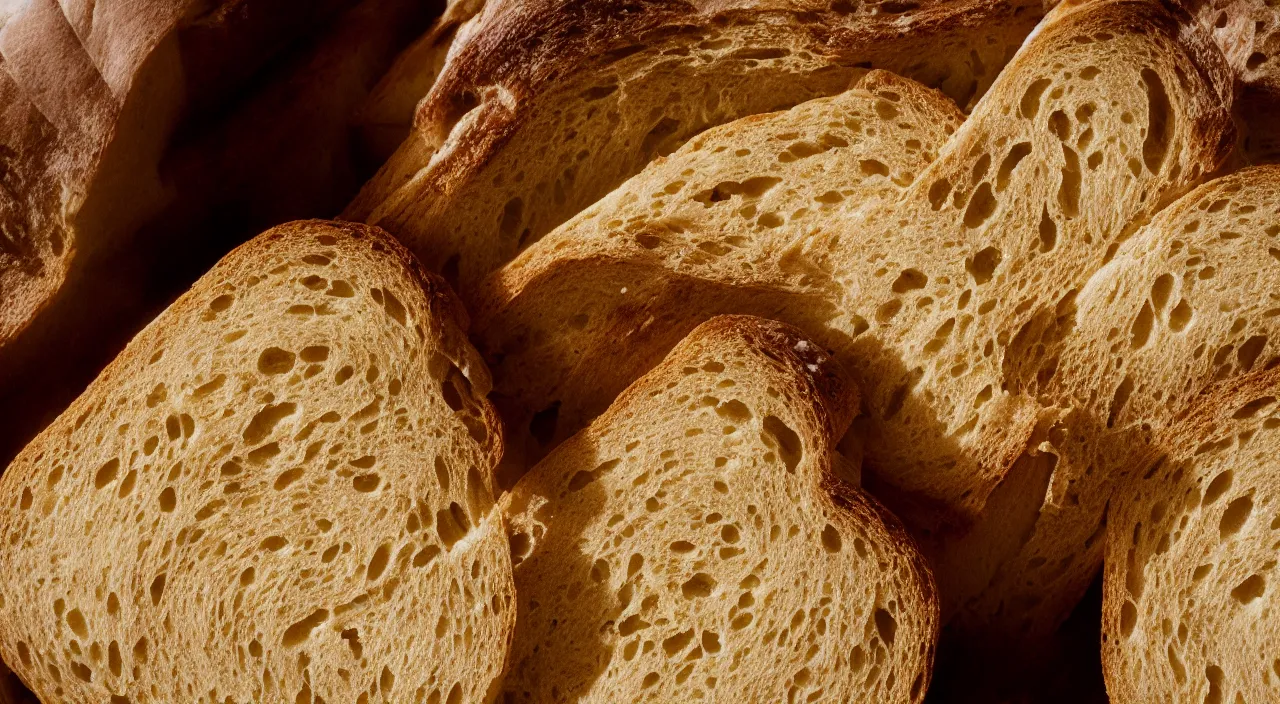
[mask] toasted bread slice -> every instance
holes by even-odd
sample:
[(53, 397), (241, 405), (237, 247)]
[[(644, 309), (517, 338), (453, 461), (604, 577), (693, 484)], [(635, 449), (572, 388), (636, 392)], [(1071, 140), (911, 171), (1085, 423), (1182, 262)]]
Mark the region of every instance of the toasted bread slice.
[(628, 389), (605, 414), (538, 464), (500, 503), (510, 522), (519, 608), (511, 671), (503, 685), (508, 701), (669, 701), (684, 697), (727, 701), (844, 701), (919, 702), (927, 690), (938, 623), (935, 589), (923, 559), (894, 517), (834, 473), (834, 445), (856, 408), (857, 392), (826, 354), (789, 326), (746, 316), (725, 316), (698, 326), (662, 363)]
[(486, 701), (503, 668), (515, 613), (505, 525), (492, 503), (492, 469), (501, 451), (500, 425), (484, 397), (490, 383), (483, 365), (464, 337), (465, 315), (441, 281), (425, 273), (406, 250), (375, 228), (310, 221), (279, 226), (233, 252), (144, 330), (67, 411), (23, 451), (0, 480), (0, 657), (45, 701), (223, 701), (354, 701), (361, 698)]
[(1268, 369), (1229, 380), (1198, 401), (1183, 420), (1158, 436), (1162, 456), (1147, 465), (1114, 507), (1108, 525), (1103, 616), (1103, 668), (1111, 701), (1121, 704), (1156, 701), (1201, 702), (1257, 702), (1274, 700), (1277, 681), (1276, 653), (1280, 651), (1280, 637), (1273, 625), (1279, 603), (1276, 586), (1276, 503), (1280, 498), (1280, 405), (1280, 370)]
[[(1060, 369), (1031, 335), (1066, 335), (1076, 292), (1142, 222), (1225, 161), (1234, 137), (1229, 111), (1232, 74), (1209, 39), (1158, 2), (1117, 0), (1058, 6), (1021, 50), (934, 162), (893, 201), (873, 202), (781, 253), (775, 262), (806, 277), (806, 304), (783, 305), (797, 296), (792, 280), (773, 276), (773, 283), (727, 266), (712, 276), (667, 262), (595, 255), (611, 247), (598, 239), (569, 248), (558, 236), (539, 244), (521, 261), (525, 269), (485, 306), (483, 339), (502, 385), (526, 349), (539, 355), (541, 373), (561, 381), (553, 396), (518, 400), (546, 414), (600, 406), (617, 388), (598, 388), (571, 371), (608, 366), (612, 378), (643, 372), (669, 340), (660, 329), (667, 319), (702, 319), (714, 313), (771, 309), (812, 334), (854, 370), (864, 391), (867, 480), (929, 544), (939, 563), (946, 612), (957, 612), (986, 590), (997, 605), (978, 620), (1011, 621), (1018, 631), (1051, 629), (1085, 589), (1100, 560), (1100, 551), (1028, 562), (1033, 574), (1001, 572), (1033, 533), (1052, 537), (1078, 554), (1099, 526), (1056, 528), (1060, 507), (1043, 504), (1055, 471), (1074, 461), (1044, 447), (1063, 431), (1064, 409), (1039, 397), (1033, 382)], [(675, 292), (660, 316), (637, 305), (622, 292), (631, 280), (647, 282), (648, 290)], [(820, 175), (788, 185), (817, 197), (837, 186)], [(754, 222), (724, 233), (720, 244), (740, 236), (752, 248)], [(612, 211), (596, 214), (612, 233), (640, 224), (613, 222)], [(1027, 583), (1039, 590), (1030, 601), (1005, 599)], [(564, 247), (575, 266), (561, 266), (554, 247)], [(609, 336), (629, 342), (625, 347), (599, 344)], [(724, 281), (744, 283), (727, 294)], [(1065, 474), (1086, 474), (1087, 462)], [(552, 338), (560, 354), (545, 354)]]
[[(480, 345), (501, 362), (495, 397), (512, 429), (508, 452), (533, 461), (603, 411), (612, 399), (717, 307), (772, 316), (789, 307), (829, 311), (840, 290), (826, 276), (785, 258), (787, 249), (810, 234), (837, 227), (870, 201), (894, 200), (928, 165), (964, 119), (951, 100), (913, 81), (879, 70), (867, 73), (852, 89), (832, 98), (812, 100), (784, 112), (754, 116), (708, 130), (665, 159), (654, 162), (630, 181), (565, 224), (487, 281), (480, 292)], [(713, 298), (701, 290), (695, 307), (680, 305), (682, 286), (648, 272), (656, 267), (700, 281), (724, 283)], [(616, 365), (597, 365), (597, 354), (612, 354), (620, 333), (630, 333), (638, 322), (643, 329), (627, 336), (629, 350), (650, 352), (651, 357)], [(597, 295), (581, 296), (580, 266), (599, 275), (590, 285), (603, 290)], [(763, 299), (749, 309), (740, 306), (754, 298)]]
[(969, 0), (942, 0), (878, 13), (869, 7), (801, 2), (785, 4), (652, 2), (637, 8), (610, 2), (567, 3), (557, 0), (504, 4), (502, 12), (486, 12), (484, 24), (456, 49), (417, 114), (412, 135), (344, 214), (387, 228), (458, 285), (464, 299), (480, 278), (612, 189), (656, 157), (667, 154), (704, 129), (747, 115), (780, 109), (845, 90), (867, 65), (892, 69), (950, 89), (964, 102), (984, 89), (1034, 25), (1038, 6)]

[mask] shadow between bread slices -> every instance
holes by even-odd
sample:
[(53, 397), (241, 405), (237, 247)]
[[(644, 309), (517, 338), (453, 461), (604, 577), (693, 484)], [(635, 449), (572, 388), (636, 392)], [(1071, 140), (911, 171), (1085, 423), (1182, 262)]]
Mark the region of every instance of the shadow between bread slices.
[[(478, 310), (479, 344), (492, 361), (497, 392), (524, 422), (550, 410), (570, 424), (582, 422), (658, 359), (681, 328), (724, 311), (770, 314), (797, 325), (849, 367), (862, 389), (867, 480), (912, 527), (938, 565), (945, 614), (957, 627), (1021, 638), (1050, 631), (1084, 592), (1102, 560), (1101, 526), (1113, 475), (1144, 456), (1143, 428), (1122, 427), (1091, 440), (1109, 421), (1105, 407), (1072, 405), (1072, 375), (1054, 354), (1077, 330), (1075, 300), (1087, 282), (1146, 220), (1223, 163), (1235, 137), (1228, 112), (1233, 78), (1207, 36), (1181, 26), (1175, 10), (1139, 0), (1061, 5), (1050, 14), (931, 163), (891, 197), (870, 200), (838, 221), (790, 223), (791, 212), (778, 212), (779, 228), (760, 222), (758, 213), (729, 232), (701, 231), (694, 222), (610, 222), (626, 197), (693, 204), (702, 190), (675, 183), (670, 194), (643, 179), (681, 160), (697, 161), (693, 142), (647, 169), (609, 197), (544, 238), (491, 279)], [(818, 202), (833, 184), (812, 178), (787, 182)], [(706, 206), (741, 208), (751, 197), (732, 192)], [(699, 247), (728, 247), (727, 267), (697, 253)], [(634, 284), (646, 299), (662, 301), (649, 306), (629, 297)], [(765, 155), (759, 176), (779, 168)], [(827, 299), (821, 306), (800, 305), (805, 296)], [(555, 387), (531, 382), (533, 369)], [(1097, 464), (1118, 447), (1120, 456)], [(791, 241), (775, 233), (790, 227)]]
[(723, 316), (695, 327), (662, 362), (627, 389), (601, 416), (542, 460), (499, 503), (509, 521), (519, 610), (509, 673), (503, 685), (505, 701), (616, 701), (684, 696), (762, 701), (807, 700), (919, 702), (927, 690), (937, 632), (937, 595), (923, 559), (896, 519), (860, 490), (836, 477), (834, 444), (856, 408), (857, 392), (833, 361), (792, 327), (748, 316)]
[(0, 655), (44, 701), (188, 700), (195, 691), (220, 701), (306, 700), (353, 701), (372, 690), (386, 700), (482, 701), (490, 698), (503, 669), (515, 613), (506, 530), (494, 507), (492, 470), (501, 452), (501, 424), (485, 399), (489, 375), (465, 335), (466, 315), (446, 285), (385, 232), (362, 225), (303, 221), (279, 226), (235, 250), (142, 331), (89, 388), (7, 468), (0, 487)]

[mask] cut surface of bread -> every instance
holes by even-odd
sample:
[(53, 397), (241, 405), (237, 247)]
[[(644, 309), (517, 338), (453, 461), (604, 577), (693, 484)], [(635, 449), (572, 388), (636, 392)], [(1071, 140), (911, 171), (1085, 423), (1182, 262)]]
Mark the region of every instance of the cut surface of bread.
[[(1228, 109), (1233, 79), (1217, 47), (1174, 12), (1155, 2), (1122, 0), (1059, 6), (1050, 14), (935, 159), (896, 199), (870, 202), (837, 225), (819, 229), (772, 260), (810, 278), (811, 303), (783, 308), (777, 297), (794, 289), (785, 276), (762, 282), (736, 267), (716, 268), (715, 276), (633, 256), (611, 260), (606, 237), (566, 249), (575, 266), (560, 267), (552, 239), (539, 243), (512, 268), (534, 262), (497, 293), (479, 317), (504, 323), (481, 334), (487, 351), (493, 351), (500, 385), (525, 349), (543, 353), (552, 338), (561, 352), (542, 357), (546, 376), (562, 380), (551, 397), (519, 399), (541, 413), (601, 405), (618, 389), (597, 389), (572, 371), (608, 365), (614, 376), (639, 375), (662, 353), (644, 346), (670, 344), (644, 310), (626, 298), (629, 285), (614, 286), (617, 271), (673, 292), (682, 318), (770, 307), (833, 350), (860, 381), (868, 484), (885, 498), (938, 556), (945, 613), (964, 609), (986, 591), (977, 621), (1007, 621), (1018, 631), (1051, 629), (1086, 588), (1101, 559), (1098, 523), (1075, 525), (1074, 507), (1045, 503), (1054, 476), (1087, 476), (1090, 457), (1069, 458), (1053, 448), (1055, 437), (1084, 435), (1090, 418), (1064, 423), (1069, 411), (1037, 390), (1061, 368), (1044, 347), (1072, 329), (1074, 298), (1086, 281), (1146, 219), (1225, 161), (1234, 137)], [(1071, 552), (1020, 564), (1018, 555), (1035, 534), (1072, 544)], [(786, 185), (820, 196), (837, 185), (818, 177)], [(750, 225), (725, 232), (721, 244), (743, 236), (749, 249), (756, 236)], [(627, 345), (593, 345), (590, 338), (603, 332)], [(730, 294), (723, 289), (725, 279), (744, 282)], [(534, 340), (537, 344), (504, 346), (500, 340)], [(614, 220), (611, 231), (642, 227)], [(612, 212), (596, 215), (609, 225)]]
[(1128, 495), (1114, 507), (1108, 528), (1103, 617), (1103, 663), (1110, 700), (1120, 704), (1156, 701), (1201, 702), (1274, 702), (1280, 682), (1280, 636), (1275, 627), (1277, 596), (1277, 503), (1280, 499), (1280, 406), (1280, 373), (1272, 369), (1236, 378), (1219, 387), (1160, 439), (1163, 453), (1130, 486)]
[(492, 499), (492, 470), (502, 449), (499, 422), (487, 402), (488, 372), (465, 338), (465, 315), (443, 282), (427, 273), (392, 237), (364, 226), (305, 221), (278, 226), (230, 254), (140, 334), (72, 406), (19, 455), (0, 480), (0, 655), (44, 701), (405, 701), (487, 701), (503, 668), (515, 613), (506, 532)]
[[(654, 162), (624, 185), (566, 223), (484, 283), (480, 298), (480, 345), (503, 361), (494, 391), (510, 427), (522, 432), (541, 413), (541, 429), (513, 434), (508, 444), (527, 443), (511, 450), (531, 461), (585, 425), (640, 373), (633, 363), (597, 368), (596, 359), (617, 347), (618, 334), (642, 322), (642, 332), (627, 336), (629, 350), (652, 350), (645, 369), (719, 306), (741, 310), (744, 300), (761, 299), (747, 311), (772, 316), (787, 308), (830, 310), (830, 299), (840, 295), (827, 276), (786, 255), (789, 248), (809, 235), (839, 227), (857, 210), (876, 200), (894, 200), (933, 159), (964, 118), (949, 99), (912, 81), (878, 69), (863, 76), (854, 88), (831, 98), (811, 100), (787, 111), (750, 117), (708, 130), (666, 158)], [(701, 290), (693, 308), (681, 305), (682, 288), (648, 272), (660, 266), (678, 276), (724, 284), (711, 295)], [(593, 294), (584, 293), (580, 267), (596, 275)], [(554, 406), (561, 385), (570, 386), (564, 405)], [(549, 406), (555, 414), (554, 427), (546, 421)]]
[(650, 2), (636, 7), (607, 2), (571, 3), (552, 0), (505, 5), (500, 12), (486, 10), (484, 25), (451, 51), (448, 63), (419, 109), (411, 136), (344, 214), (388, 228), (449, 280), (456, 280), (465, 299), (479, 279), (656, 159), (705, 129), (747, 115), (780, 109), (845, 90), (867, 65), (892, 69), (945, 88), (965, 102), (986, 87), (1033, 26), (1039, 6), (948, 0), (878, 13), (870, 6), (759, 5), (753, 2), (699, 6), (673, 1)]
[[(1266, 701), (1280, 682), (1271, 667), (1278, 640), (1264, 628), (1255, 628), (1276, 602), (1263, 596), (1274, 565), (1274, 528), (1268, 527), (1276, 492), (1276, 406), (1280, 302), (1280, 166), (1248, 168), (1198, 188), (1166, 209), (1123, 248), (1114, 261), (1096, 275), (1079, 297), (1079, 326), (1092, 335), (1070, 338), (1061, 363), (1079, 369), (1079, 379), (1069, 398), (1104, 418), (1108, 433), (1124, 434), (1127, 428), (1144, 427), (1146, 439), (1107, 459), (1113, 465), (1128, 463), (1124, 473), (1111, 470), (1124, 484), (1108, 520), (1104, 624), (1108, 686), (1116, 701), (1200, 701), (1216, 690), (1220, 701)], [(1256, 667), (1249, 659), (1269, 653)]]
[(695, 329), (661, 364), (633, 385), (589, 428), (567, 441), (524, 477), (500, 504), (509, 521), (519, 609), (510, 672), (504, 683), (505, 701), (791, 701), (919, 702), (928, 686), (938, 622), (935, 588), (923, 559), (896, 519), (861, 491), (836, 477), (834, 445), (856, 409), (857, 392), (825, 352), (788, 326), (743, 315), (714, 318)]

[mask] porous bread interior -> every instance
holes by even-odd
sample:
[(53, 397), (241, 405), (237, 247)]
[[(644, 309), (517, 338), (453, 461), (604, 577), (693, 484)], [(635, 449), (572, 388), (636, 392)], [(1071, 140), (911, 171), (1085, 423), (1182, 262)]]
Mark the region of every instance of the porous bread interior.
[[(830, 419), (809, 377), (829, 372), (830, 362), (794, 330), (748, 317), (716, 318), (693, 331), (662, 364), (631, 387), (602, 417), (535, 467), (500, 503), (511, 524), (519, 612), (510, 672), (503, 686), (509, 701), (663, 701), (681, 697), (752, 701), (920, 701), (927, 687), (937, 626), (937, 607), (931, 580), (917, 551), (893, 519), (858, 490), (833, 478), (833, 443), (849, 420)], [(785, 330), (781, 345), (767, 339), (777, 329)], [(852, 403), (852, 393), (827, 403)]]
[(429, 277), (392, 238), (371, 228), (303, 222), (279, 226), (232, 253), (141, 333), (76, 402), (25, 450), (0, 479), (0, 656), (46, 701), (310, 701), (311, 695), (331, 701), (484, 700), (502, 670), (514, 612), (509, 556), (502, 519), (492, 506), (492, 469), (502, 446), (496, 417), (482, 396), (489, 385), (483, 365), (465, 340), (460, 311), (438, 279)]
[(1277, 500), (1280, 496), (1276, 459), (1280, 450), (1280, 411), (1276, 404), (1280, 376), (1272, 370), (1237, 380), (1227, 392), (1214, 394), (1187, 421), (1164, 436), (1166, 453), (1148, 467), (1113, 511), (1114, 525), (1108, 528), (1103, 621), (1103, 662), (1109, 696), (1119, 704), (1153, 701), (1254, 702), (1272, 701), (1280, 681), (1280, 637), (1273, 626), (1276, 612)]
[[(966, 101), (987, 85), (1030, 29), (1034, 17), (1013, 12), (975, 27), (921, 30), (927, 37), (910, 34), (873, 42), (858, 35), (863, 19), (847, 17), (847, 36), (822, 25), (806, 24), (805, 14), (744, 10), (721, 23), (690, 19), (642, 36), (629, 46), (602, 45), (572, 68), (553, 68), (553, 59), (537, 56), (531, 75), (559, 71), (556, 81), (526, 87), (525, 76), (478, 86), (465, 77), (441, 81), (419, 109), (415, 131), (345, 214), (388, 228), (458, 287), (465, 298), (483, 276), (634, 174), (655, 157), (665, 155), (706, 128), (747, 115), (782, 109), (810, 99), (842, 92), (867, 64), (894, 69), (939, 85), (964, 86), (954, 92)], [(458, 50), (451, 59), (462, 77), (469, 61), (489, 60)]]
[[(1099, 522), (1102, 504), (1078, 509), (1042, 503), (1055, 475), (1088, 482), (1088, 463), (1075, 468), (1053, 440), (1087, 435), (1093, 418), (1073, 417), (1037, 397), (1037, 388), (1062, 368), (1043, 348), (1073, 330), (1074, 298), (1082, 285), (1150, 215), (1224, 161), (1233, 134), (1224, 101), (1231, 83), (1225, 64), (1202, 35), (1180, 28), (1175, 17), (1157, 3), (1121, 0), (1059, 7), (1045, 20), (933, 163), (896, 200), (870, 203), (839, 226), (818, 232), (777, 260), (805, 270), (826, 293), (827, 305), (780, 307), (777, 293), (788, 285), (753, 281), (725, 296), (721, 282), (737, 272), (717, 269), (719, 281), (626, 257), (625, 266), (655, 289), (678, 291), (678, 316), (695, 318), (757, 306), (776, 308), (834, 352), (858, 377), (865, 394), (867, 463), (898, 511), (950, 561), (938, 575), (953, 611), (985, 591), (980, 620), (1005, 620), (1016, 632), (1051, 629), (1084, 590), (1100, 559)], [(608, 278), (624, 266), (584, 244), (561, 259), (541, 242), (521, 263), (537, 262), (537, 272), (525, 272), (480, 317), (504, 322), (484, 339), (562, 339), (561, 349), (606, 349), (601, 332), (629, 344), (609, 346), (609, 368), (636, 376), (661, 355), (644, 341), (666, 342)], [(555, 398), (530, 399), (531, 410), (596, 404), (591, 386), (579, 397), (572, 355), (546, 356), (542, 373), (565, 381)], [(1035, 537), (1073, 546), (1069, 558), (1017, 561), (1024, 545)], [(604, 311), (577, 328), (572, 302)], [(515, 355), (508, 350), (495, 372), (503, 385)], [(815, 197), (831, 188), (822, 178), (803, 184)], [(577, 290), (572, 300), (549, 300), (541, 292)], [(1026, 510), (982, 513), (987, 503)], [(964, 532), (985, 538), (964, 543)], [(725, 236), (751, 233), (744, 227)]]
[[(871, 71), (850, 90), (831, 98), (811, 100), (787, 111), (750, 117), (708, 130), (665, 159), (655, 161), (627, 183), (570, 220), (487, 281), (480, 295), (482, 316), (500, 308), (506, 290), (539, 299), (538, 309), (517, 308), (517, 315), (533, 315), (536, 324), (499, 313), (493, 321), (480, 320), (477, 328), (493, 356), (505, 358), (495, 382), (495, 396), (517, 400), (553, 398), (566, 376), (542, 373), (548, 361), (569, 371), (569, 384), (593, 386), (581, 403), (558, 407), (554, 435), (530, 438), (527, 433), (514, 432), (509, 443), (533, 442), (524, 451), (532, 460), (599, 414), (618, 391), (634, 379), (632, 367), (608, 367), (584, 373), (605, 347), (615, 346), (618, 327), (654, 319), (648, 328), (670, 342), (663, 348), (646, 341), (660, 356), (715, 308), (701, 295), (695, 315), (690, 317), (661, 279), (646, 276), (646, 270), (659, 263), (674, 272), (725, 283), (722, 306), (742, 297), (728, 285), (782, 287), (789, 300), (769, 301), (776, 306), (829, 307), (823, 299), (835, 295), (824, 275), (783, 257), (786, 250), (807, 235), (840, 226), (854, 211), (875, 200), (896, 198), (932, 160), (964, 118), (949, 99), (912, 81), (881, 71)], [(587, 258), (621, 263), (593, 285), (611, 287), (607, 294), (583, 294), (578, 278), (546, 275), (550, 260), (558, 267)], [(510, 409), (507, 419), (520, 432), (544, 406)], [(611, 320), (611, 313), (621, 305), (630, 308), (626, 320)], [(780, 309), (764, 305), (750, 311), (775, 316)], [(567, 318), (568, 335), (551, 332)], [(512, 325), (524, 335), (505, 335)]]
[(1091, 335), (1063, 353), (1063, 364), (1074, 364), (1091, 383), (1071, 388), (1076, 403), (1092, 406), (1115, 433), (1128, 426), (1146, 426), (1151, 440), (1128, 450), (1127, 465), (1142, 474), (1127, 483), (1109, 520), (1105, 601), (1108, 686), (1117, 702), (1143, 701), (1153, 697), (1230, 702), (1238, 690), (1246, 701), (1265, 701), (1279, 682), (1269, 659), (1262, 670), (1248, 659), (1276, 651), (1271, 633), (1253, 625), (1265, 621), (1275, 599), (1266, 591), (1275, 549), (1262, 514), (1268, 510), (1278, 487), (1272, 475), (1278, 420), (1275, 409), (1280, 272), (1280, 166), (1249, 168), (1206, 184), (1169, 207), (1130, 241), (1080, 295), (1079, 322)]

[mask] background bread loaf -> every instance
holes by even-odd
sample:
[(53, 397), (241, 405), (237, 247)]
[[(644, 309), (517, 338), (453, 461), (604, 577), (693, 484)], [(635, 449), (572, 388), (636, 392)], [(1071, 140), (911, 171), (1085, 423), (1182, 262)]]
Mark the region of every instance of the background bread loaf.
[[(807, 238), (769, 258), (804, 283), (812, 302), (783, 309), (778, 295), (796, 290), (793, 281), (757, 267), (744, 277), (737, 266), (715, 267), (715, 276), (667, 261), (626, 257), (631, 279), (671, 291), (674, 315), (689, 318), (767, 305), (835, 351), (863, 386), (865, 481), (902, 515), (937, 561), (945, 615), (973, 611), (964, 623), (1017, 635), (1050, 631), (1084, 592), (1101, 559), (1100, 505), (1080, 511), (1045, 503), (1054, 477), (1088, 474), (1054, 445), (1078, 427), (1051, 398), (1040, 400), (1036, 386), (1059, 368), (1040, 343), (1067, 332), (1078, 289), (1151, 214), (1224, 162), (1235, 138), (1227, 109), (1233, 79), (1215, 46), (1159, 3), (1120, 1), (1057, 7), (932, 162), (894, 199), (871, 200), (839, 223), (806, 231)], [(642, 369), (666, 341), (629, 300), (609, 267), (604, 234), (571, 249), (554, 235), (509, 268), (522, 269), (505, 287), (499, 274), (482, 346), (493, 352), (500, 386), (529, 350), (557, 384), (554, 396), (522, 399), (538, 410), (599, 406), (616, 388), (595, 389), (569, 370), (599, 366), (601, 357), (577, 358), (587, 334), (628, 344), (599, 346), (613, 370)], [(823, 173), (789, 182), (815, 199), (833, 187)], [(743, 237), (747, 249), (761, 236), (749, 221), (720, 238)], [(1023, 557), (1043, 540), (1070, 551)], [(556, 268), (561, 256), (577, 261), (573, 267)], [(724, 290), (725, 278), (743, 285)]]

